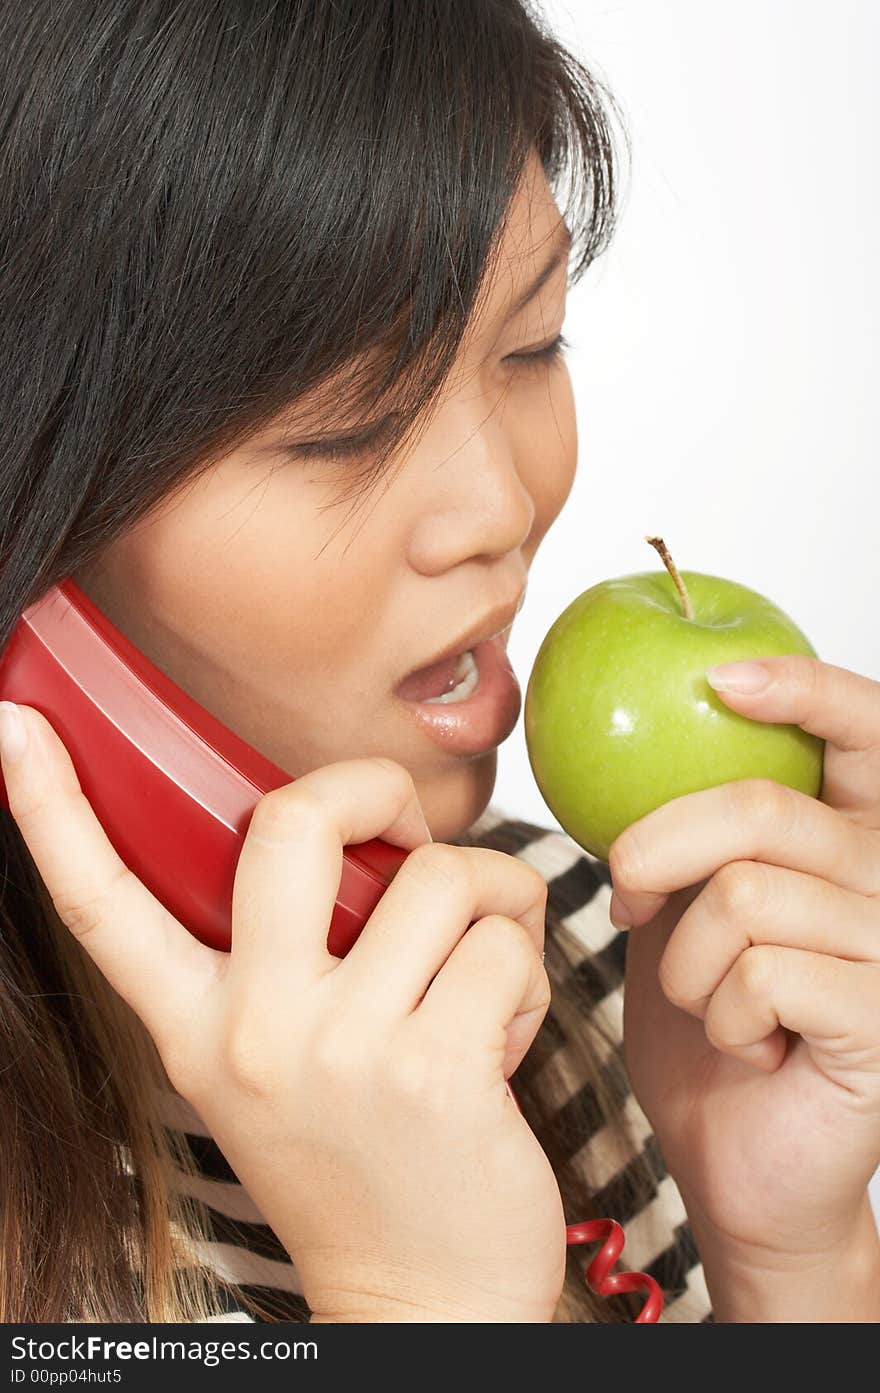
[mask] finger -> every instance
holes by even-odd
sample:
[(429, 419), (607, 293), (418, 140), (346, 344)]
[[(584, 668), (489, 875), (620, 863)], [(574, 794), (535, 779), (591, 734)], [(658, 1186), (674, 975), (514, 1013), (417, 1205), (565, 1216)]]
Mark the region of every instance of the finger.
[(477, 1058), (484, 1058), (490, 1071), (500, 1068), (505, 1079), (514, 1072), (534, 1039), (550, 1003), (550, 985), (544, 965), (531, 935), (516, 921), (494, 913), (478, 920), (459, 942), (430, 985), (412, 1019), (436, 1038), (438, 1049), (474, 1050)]
[(808, 656), (794, 655), (720, 665), (708, 670), (706, 678), (724, 702), (738, 713), (760, 721), (795, 724), (826, 741), (822, 799), (832, 806), (854, 812), (880, 812), (880, 682)]
[(805, 873), (749, 861), (733, 861), (721, 867), (683, 913), (667, 943), (658, 970), (661, 987), (668, 1001), (693, 1015), (704, 1019), (711, 997), (745, 950), (760, 943), (789, 947), (880, 965), (880, 903)]
[(192, 1035), (193, 1007), (214, 979), (218, 954), (195, 939), (126, 867), (112, 845), (82, 790), (69, 754), (50, 723), (36, 708), (18, 706), (27, 736), (27, 746), (20, 758), (9, 760), (4, 748), (2, 767), (10, 809), (60, 919), (82, 945), (107, 980), (143, 1021), (162, 1054), (164, 1042), (178, 1038), (182, 1025)]
[(711, 999), (704, 1023), (707, 1038), (717, 1049), (768, 1069), (777, 1068), (784, 1056), (786, 1039), (783, 1028), (803, 1036), (816, 1067), (845, 1087), (858, 1087), (858, 1079), (880, 1071), (880, 1039), (876, 1025), (880, 1014), (880, 975), (873, 966), (795, 948), (759, 945), (742, 953)]
[(233, 929), (229, 969), (232, 982), (246, 975), (252, 984), (276, 981), (280, 968), (303, 979), (321, 974), (338, 964), (327, 948), (327, 937), (341, 879), (344, 846), (381, 838), (409, 850), (431, 838), (411, 776), (401, 764), (378, 756), (333, 762), (265, 794), (256, 805), (247, 830), (235, 874), (232, 909)]
[(619, 919), (621, 908), (633, 925), (645, 923), (657, 913), (668, 893), (712, 876), (726, 861), (749, 860), (772, 863), (827, 879), (845, 889), (867, 895), (880, 892), (880, 863), (877, 834), (856, 824), (822, 802), (771, 780), (743, 779), (673, 799), (632, 824), (613, 843), (608, 856), (614, 887), (613, 911)]
[(536, 952), (543, 951), (547, 883), (538, 871), (526, 863), (505, 853), (487, 848), (462, 848), (439, 842), (417, 848), (407, 859), (383, 895), (346, 960), (345, 971), (356, 992), (369, 991), (375, 1010), (396, 1016), (414, 1010), (436, 974), (474, 920), (495, 913), (517, 921), (528, 935)]
[(707, 670), (707, 679), (715, 691), (738, 709), (754, 709), (756, 719), (777, 723), (797, 724), (810, 733), (830, 742), (841, 751), (859, 753), (880, 749), (880, 683), (845, 669), (805, 655), (786, 655), (718, 665)]

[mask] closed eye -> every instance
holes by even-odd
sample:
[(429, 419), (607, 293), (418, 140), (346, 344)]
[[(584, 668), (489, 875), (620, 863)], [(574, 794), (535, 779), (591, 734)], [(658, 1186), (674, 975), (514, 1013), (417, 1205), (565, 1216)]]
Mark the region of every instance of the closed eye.
[[(351, 460), (366, 456), (376, 449), (377, 442), (371, 440), (363, 445), (344, 441), (338, 444), (331, 441), (309, 442), (290, 447), (288, 453), (297, 458), (318, 458), (326, 460)], [(573, 345), (560, 333), (548, 344), (535, 350), (509, 355), (505, 361), (516, 365), (516, 371), (530, 372), (537, 371), (547, 365), (563, 359), (566, 353)]]
[(563, 358), (567, 350), (573, 345), (560, 332), (552, 342), (536, 350), (509, 355), (507, 361), (528, 366), (539, 366)]

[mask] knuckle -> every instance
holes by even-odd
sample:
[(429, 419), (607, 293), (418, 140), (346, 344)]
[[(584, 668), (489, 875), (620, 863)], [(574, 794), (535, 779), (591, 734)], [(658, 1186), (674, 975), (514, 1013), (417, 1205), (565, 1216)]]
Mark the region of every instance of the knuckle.
[(403, 1102), (407, 1108), (424, 1111), (436, 1108), (445, 1094), (444, 1080), (446, 1072), (436, 1049), (428, 1048), (415, 1041), (410, 1041), (406, 1045), (389, 1052), (385, 1058), (383, 1072), (384, 1086), (398, 1102)]
[(704, 1033), (709, 1044), (719, 1051), (725, 1051), (728, 1041), (727, 1033), (720, 1016), (713, 1010), (711, 1002), (703, 1023)]
[(762, 911), (767, 899), (768, 890), (766, 869), (758, 863), (749, 861), (733, 861), (722, 866), (711, 879), (711, 895), (715, 910), (723, 916), (734, 920), (755, 918)]
[(234, 1015), (228, 1022), (222, 1045), (222, 1056), (225, 1075), (240, 1091), (253, 1096), (264, 1096), (273, 1091), (273, 1064), (274, 1052), (269, 1046), (263, 1031), (255, 1027), (252, 1016)]
[[(551, 1002), (551, 986), (549, 976), (531, 936), (517, 920), (498, 914), (491, 914), (478, 921), (469, 932), (478, 934), (477, 943), (484, 971), (507, 982), (517, 990), (524, 990), (529, 985), (529, 1013), (540, 1011), (545, 1014)], [(540, 990), (534, 995), (534, 975), (537, 969), (540, 981)]]
[(525, 877), (530, 887), (533, 898), (539, 903), (546, 905), (549, 889), (547, 881), (542, 873), (532, 866), (513, 857), (516, 864), (521, 867), (527, 873)]
[(525, 956), (533, 957), (536, 951), (534, 944), (523, 926), (514, 918), (498, 913), (493, 913), (485, 916), (479, 920), (483, 935), (492, 941), (497, 941), (504, 945), (505, 949), (514, 952), (520, 952)]
[(415, 788), (414, 781), (411, 774), (407, 768), (398, 762), (387, 756), (378, 755), (371, 757), (371, 763), (382, 770), (385, 776), (391, 779), (395, 788), (403, 801), (411, 796)]
[(462, 882), (471, 883), (470, 863), (464, 849), (442, 842), (422, 843), (409, 854), (402, 869), (409, 875), (431, 887), (439, 887), (444, 890)]
[(518, 921), (500, 914), (490, 914), (478, 919), (467, 933), (474, 936), (472, 946), (477, 948), (495, 962), (502, 963), (505, 968), (521, 972), (530, 971), (538, 954), (531, 937)]
[(314, 829), (317, 823), (325, 817), (326, 811), (324, 804), (312, 789), (289, 784), (265, 793), (256, 804), (248, 829), (248, 837), (274, 842), (284, 841), (299, 837)]
[(734, 784), (737, 815), (760, 831), (762, 835), (784, 836), (790, 831), (797, 810), (795, 795), (791, 789), (772, 780), (763, 778), (748, 778)]
[(790, 667), (791, 677), (796, 685), (800, 687), (809, 704), (813, 705), (821, 697), (823, 684), (828, 674), (827, 669), (816, 657), (805, 654), (789, 655), (786, 661), (786, 666)]
[(19, 796), (13, 803), (10, 797), (11, 790), (7, 789), (7, 794), (17, 827), (28, 840), (32, 827), (37, 828), (50, 817), (51, 813), (46, 800), (38, 795), (30, 798), (26, 802)]
[(772, 1000), (777, 979), (779, 960), (777, 951), (773, 945), (757, 945), (744, 950), (738, 961), (737, 969), (743, 989), (752, 998), (762, 1000)]
[(358, 1069), (358, 1062), (364, 1057), (363, 1042), (353, 1037), (351, 1028), (345, 1023), (332, 1021), (324, 1023), (313, 1039), (310, 1052), (313, 1063), (315, 1081), (324, 1090), (330, 1089), (337, 1090), (352, 1081)]
[(52, 896), (52, 902), (58, 916), (74, 937), (83, 942), (113, 914), (113, 904), (118, 898), (125, 881), (133, 875), (126, 866), (120, 865), (107, 883), (98, 891), (84, 898), (58, 893)]
[(671, 1004), (681, 1009), (685, 1009), (692, 1004), (692, 995), (685, 990), (681, 975), (674, 958), (667, 949), (661, 958), (658, 968), (658, 981), (664, 995)]
[(609, 850), (609, 867), (614, 885), (624, 890), (628, 889), (635, 890), (642, 888), (644, 877), (644, 859), (637, 835), (625, 832), (619, 835)]
[(541, 990), (530, 1009), (544, 1013), (549, 1009), (552, 999), (552, 990), (549, 978), (545, 968), (542, 963), (541, 970)]
[(436, 1117), (448, 1117), (448, 1110), (460, 1086), (455, 1067), (455, 1049), (445, 1052), (436, 1048), (436, 1042), (424, 1041), (415, 1037), (387, 1053), (383, 1069), (383, 1088), (395, 1106), (408, 1111)]

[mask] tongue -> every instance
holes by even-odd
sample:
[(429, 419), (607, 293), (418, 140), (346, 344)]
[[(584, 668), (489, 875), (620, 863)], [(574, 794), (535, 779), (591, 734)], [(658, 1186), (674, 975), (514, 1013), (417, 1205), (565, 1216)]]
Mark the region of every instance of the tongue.
[(405, 700), (418, 702), (441, 694), (449, 690), (460, 655), (459, 654), (428, 666), (409, 675), (397, 689), (399, 696)]

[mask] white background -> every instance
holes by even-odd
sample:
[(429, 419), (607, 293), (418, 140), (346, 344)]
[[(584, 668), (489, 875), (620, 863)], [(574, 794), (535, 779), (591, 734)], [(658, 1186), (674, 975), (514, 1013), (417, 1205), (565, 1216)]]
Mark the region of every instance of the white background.
[[(880, 101), (875, 65), (880, 45), (880, 6), (872, 0), (836, 0), (834, 7), (804, 0), (739, 0), (735, 7), (698, 0), (543, 0), (542, 10), (558, 36), (611, 88), (624, 114), (633, 142), (621, 220), (611, 246), (570, 293), (566, 325), (580, 436), (579, 471), (572, 493), (533, 562), (526, 602), (515, 624), (508, 651), (524, 691), (540, 641), (559, 612), (581, 591), (599, 580), (660, 565), (644, 534), (663, 534), (680, 568), (729, 576), (767, 595), (792, 616), (825, 660), (880, 679), (878, 464), (880, 397), (876, 384), (880, 310), (880, 205), (876, 153)], [(509, 814), (557, 828), (529, 769), (521, 719), (499, 754), (499, 774), (492, 801)]]

